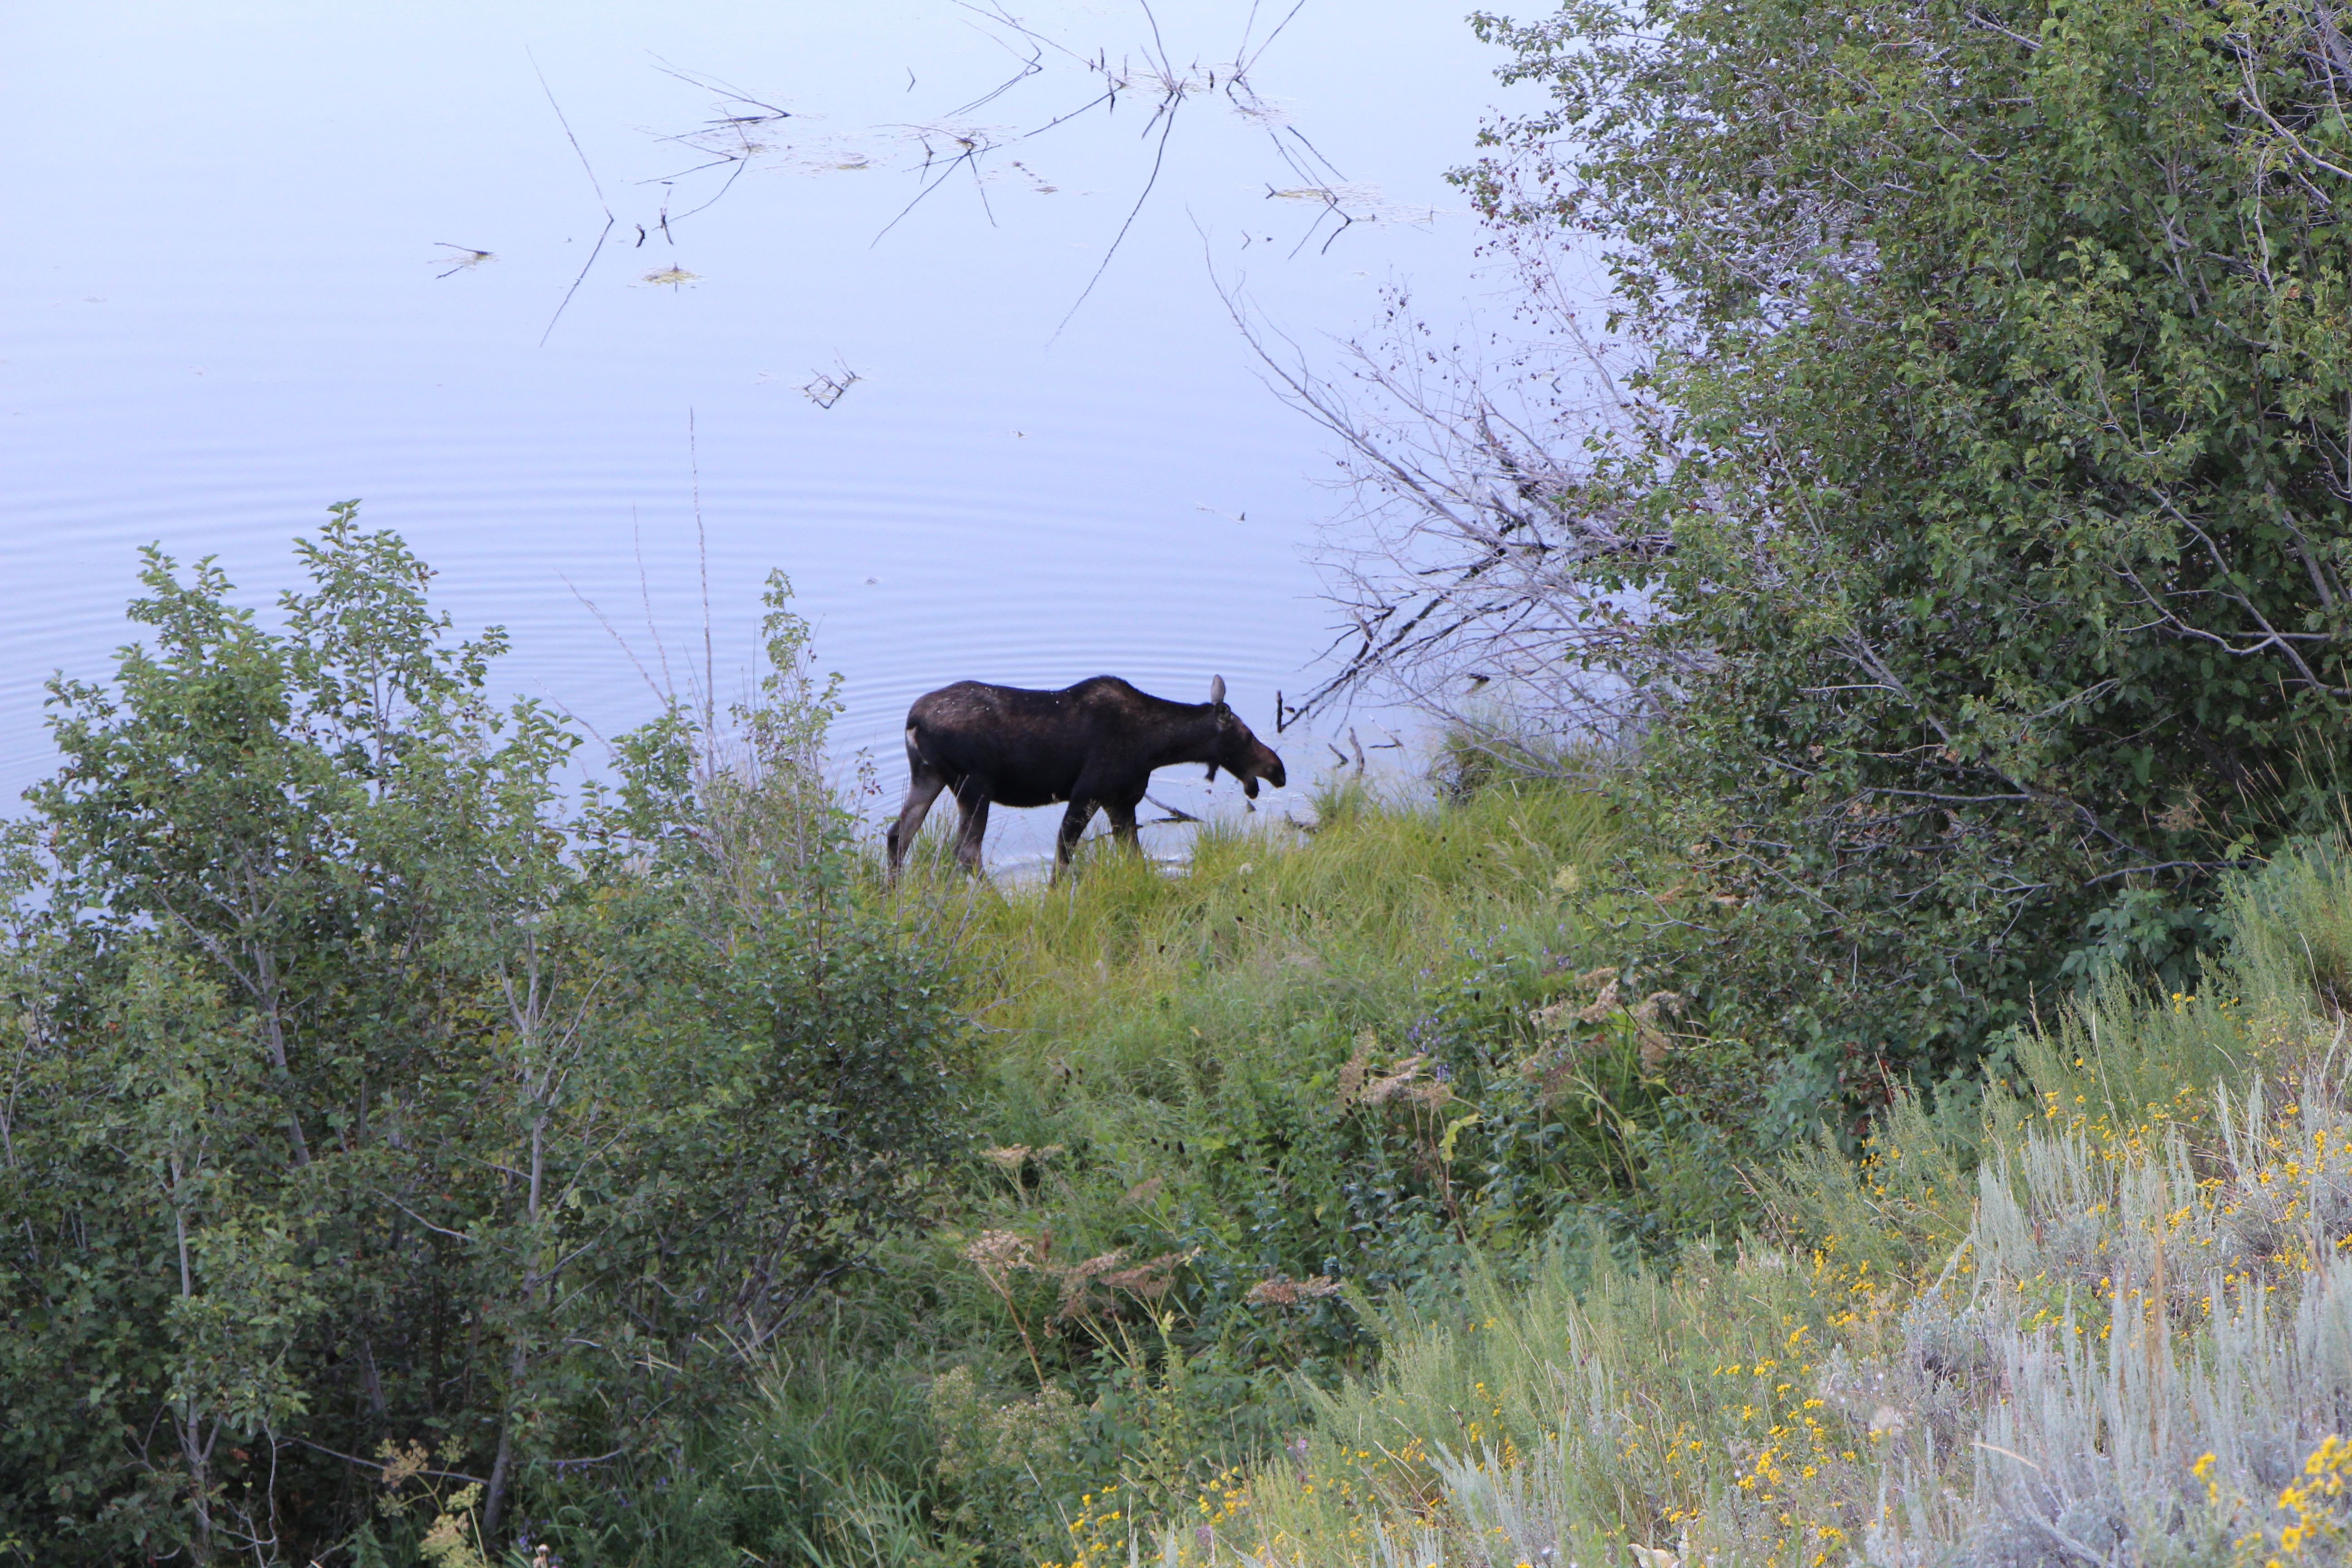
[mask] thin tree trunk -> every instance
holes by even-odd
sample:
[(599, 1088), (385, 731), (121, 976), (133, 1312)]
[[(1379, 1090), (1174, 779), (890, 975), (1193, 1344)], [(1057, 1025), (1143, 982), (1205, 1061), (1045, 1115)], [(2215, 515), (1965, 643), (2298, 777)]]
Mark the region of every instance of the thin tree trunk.
[[(502, 1517), (511, 1458), (514, 1408), (529, 1363), (528, 1325), (518, 1323), (502, 1417), (499, 1440), (486, 1493), (482, 1520), (482, 1532), (486, 1542), (493, 1538)], [(541, 1116), (532, 1129), (533, 1150), (527, 1212), (532, 1258), (520, 1295), (526, 1316), (531, 1309), (542, 1285), (538, 1273), (539, 1215), (545, 1117)]]
[[(511, 1387), (502, 1417), (499, 1439), (485, 1496), (480, 1531), (481, 1541), (486, 1549), (491, 1548), (500, 1523), (511, 1464), (514, 1416)], [(520, 1340), (510, 1362), (510, 1384), (519, 1384), (528, 1363), (526, 1352)]]
[[(542, 1284), (539, 1276), (541, 1210), (546, 1122), (544, 1062), (525, 1068), (526, 1092), (541, 1102), (531, 1127), (531, 1159), (526, 1199), (526, 1234), (530, 1258), (520, 1292), (524, 1321), (517, 1324), (499, 1445), (485, 1498), (481, 1527), (486, 1544), (494, 1538), (502, 1517), (511, 1458), (515, 1405), (528, 1365), (528, 1316)], [(523, 1006), (513, 1009), (520, 1042), (528, 1042), (526, 1062), (535, 1061), (539, 1037), (539, 975), (535, 943), (529, 951), (529, 981)], [(512, 990), (507, 991), (512, 1006)]]
[(196, 1537), (194, 1546), (194, 1561), (206, 1563), (214, 1560), (209, 1490), (209, 1456), (211, 1442), (198, 1442), (202, 1422), (195, 1413), (193, 1399), (184, 1401), (175, 1419), (184, 1462), (188, 1468), (190, 1498), (194, 1516)]
[[(202, 1422), (195, 1413), (194, 1398), (184, 1399), (173, 1420), (188, 1475), (189, 1492), (196, 1526), (195, 1560), (200, 1563), (213, 1560), (208, 1467), (211, 1444), (198, 1442)], [(169, 1156), (173, 1185), (170, 1196), (173, 1211), (182, 1300), (191, 1300), (194, 1294), (190, 1245), (181, 1190), (185, 1170), (180, 1154), (176, 1150)]]
[(259, 1003), (276, 1084), (285, 1103), (294, 1162), (299, 1168), (310, 1163), (310, 1154), (297, 1109), (282, 1016), (282, 990), (277, 974), (274, 955), (265, 947), (257, 947), (253, 950)]

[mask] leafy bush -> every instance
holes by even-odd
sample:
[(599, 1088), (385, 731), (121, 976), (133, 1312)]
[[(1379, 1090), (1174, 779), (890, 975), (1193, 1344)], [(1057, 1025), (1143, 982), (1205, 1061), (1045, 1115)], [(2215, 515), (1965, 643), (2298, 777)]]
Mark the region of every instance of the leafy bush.
[(2347, 769), (2347, 427), (2345, 64), (2329, 19), (2288, 4), (1854, 5), (1578, 2), (1538, 22), (1477, 17), (1481, 35), (1512, 51), (1504, 77), (1549, 86), (1549, 107), (1490, 128), (1491, 156), (1463, 175), (1504, 246), (1530, 261), (1529, 309), (1556, 310), (1555, 254), (1575, 236), (1598, 235), (1609, 261), (1630, 413), (1575, 477), (1550, 468), (1529, 516), (1597, 520), (1574, 578), (1657, 607), (1647, 658), (1671, 712), (1648, 740), (1655, 785), (1644, 809), (1714, 899), (1665, 911), (1680, 929), (1713, 933), (1687, 971), (1717, 1033), (1785, 1048), (1790, 1121), (1838, 1095), (1857, 1118), (1883, 1105), (1890, 1084), (1965, 1088), (1988, 1041), (2046, 1001), (2120, 965), (2191, 989), (2220, 874), (2328, 824)]
[(617, 1548), (696, 1434), (697, 1411), (763, 1358), (812, 1297), (916, 1215), (964, 1145), (952, 1120), (965, 1064), (947, 977), (887, 912), (852, 898), (843, 819), (810, 781), (827, 696), (810, 689), (782, 584), (771, 596), (773, 667), (730, 755), (711, 715), (674, 710), (621, 745), (616, 784), (568, 805), (563, 777), (578, 738), (530, 702), (494, 712), (481, 690), (499, 635), (454, 646), (425, 598), (425, 567), (344, 505), (300, 552), (310, 580), (266, 627), (208, 562), (187, 574), (151, 550), (133, 614), (150, 640), (122, 650), (112, 683), (56, 682), (60, 769), (14, 842), (0, 1208), (10, 1219), (0, 1290), (10, 1331), (0, 1339), (0, 1531), (50, 1563), (321, 1554), (349, 1539), (446, 1553), (494, 1550), (554, 1515)]

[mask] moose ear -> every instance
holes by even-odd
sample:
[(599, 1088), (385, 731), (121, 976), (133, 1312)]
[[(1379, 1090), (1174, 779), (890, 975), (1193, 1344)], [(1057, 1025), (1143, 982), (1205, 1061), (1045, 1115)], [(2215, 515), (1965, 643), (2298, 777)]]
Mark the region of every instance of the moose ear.
[(1225, 701), (1225, 684), (1221, 675), (1213, 676), (1210, 690), (1209, 703), (1213, 707), (1223, 707)]

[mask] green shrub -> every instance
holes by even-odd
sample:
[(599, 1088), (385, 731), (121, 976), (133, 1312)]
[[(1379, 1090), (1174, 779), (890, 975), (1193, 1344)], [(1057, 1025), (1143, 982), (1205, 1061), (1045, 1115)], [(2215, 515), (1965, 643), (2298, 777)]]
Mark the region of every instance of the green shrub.
[(1717, 1034), (1769, 1043), (1789, 1061), (1780, 1104), (1794, 1126), (1835, 1099), (1856, 1127), (1902, 1082), (1933, 1096), (1969, 1080), (1990, 1039), (2110, 969), (2156, 972), (2168, 990), (2194, 990), (2221, 876), (2336, 822), (2346, 770), (2352, 606), (2343, 466), (2352, 363), (2341, 351), (2352, 282), (2336, 23), (2294, 5), (2017, 1), (1904, 9), (1801, 0), (1648, 0), (1474, 23), (1550, 101), (1489, 127), (1486, 159), (1461, 174), (1505, 248), (1528, 260), (1531, 310), (1554, 309), (1561, 247), (1600, 247), (1614, 329), (1640, 359), (1624, 419), (1575, 458), (1588, 480), (1527, 501), (1535, 517), (1608, 519), (1577, 568), (1587, 584), (1655, 606), (1651, 663), (1673, 699), (1647, 741), (1643, 818), (1691, 853), (1690, 878), (1735, 905), (1669, 910), (1666, 922), (1716, 930), (1687, 973)]
[[(715, 715), (674, 710), (623, 744), (616, 787), (572, 803), (563, 778), (578, 737), (530, 702), (495, 712), (480, 693), (499, 635), (455, 647), (424, 595), (428, 573), (392, 534), (361, 532), (349, 505), (299, 549), (310, 579), (268, 630), (208, 563), (187, 574), (151, 551), (134, 613), (150, 642), (122, 650), (112, 683), (56, 682), (59, 774), (30, 794), (36, 821), (13, 841), (0, 1208), (10, 1219), (0, 1260), (1, 1531), (52, 1563), (328, 1552), (375, 1527), (387, 1475), (423, 1445), (435, 1504), (383, 1524), (389, 1547), (473, 1552), (549, 1524), (619, 1552), (693, 1466), (703, 1407), (722, 1397), (825, 1289), (922, 1214), (966, 1146), (953, 1116), (964, 1086), (963, 1033), (939, 956), (856, 891), (841, 812), (809, 781), (830, 699), (805, 680), (803, 630), (772, 584), (770, 670), (730, 752)], [(672, 1526), (717, 1541), (740, 1504), (708, 1490)]]
[(940, 1510), (940, 1521), (958, 1534), (1015, 1542), (1044, 1542), (1051, 1548), (1065, 1521), (1056, 1505), (1079, 1494), (1085, 1479), (1076, 1458), (1086, 1413), (1058, 1384), (1048, 1382), (1030, 1395), (1000, 1401), (988, 1398), (969, 1365), (951, 1369), (933, 1382), (929, 1409), (940, 1434), (938, 1479), (956, 1500)]

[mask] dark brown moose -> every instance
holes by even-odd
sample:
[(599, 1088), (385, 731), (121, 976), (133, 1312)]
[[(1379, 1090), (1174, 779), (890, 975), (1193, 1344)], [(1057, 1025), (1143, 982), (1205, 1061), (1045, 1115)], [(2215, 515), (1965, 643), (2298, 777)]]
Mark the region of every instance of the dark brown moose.
[(1108, 814), (1115, 837), (1136, 847), (1136, 814), (1155, 768), (1183, 763), (1207, 763), (1211, 779), (1223, 767), (1255, 798), (1262, 777), (1279, 788), (1286, 782), (1282, 759), (1259, 741), (1225, 703), (1223, 677), (1213, 678), (1207, 703), (1186, 704), (1152, 697), (1117, 677), (1097, 676), (1058, 691), (1033, 690), (964, 681), (930, 692), (911, 705), (905, 731), (910, 782), (905, 804), (887, 839), (888, 868), (895, 878), (935, 798), (950, 790), (962, 814), (955, 855), (965, 870), (977, 870), (991, 805), (1033, 807), (1068, 803), (1057, 841), (1056, 875), (1067, 866), (1076, 845), (1097, 807)]

